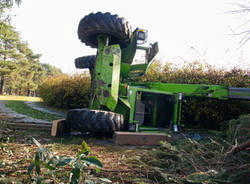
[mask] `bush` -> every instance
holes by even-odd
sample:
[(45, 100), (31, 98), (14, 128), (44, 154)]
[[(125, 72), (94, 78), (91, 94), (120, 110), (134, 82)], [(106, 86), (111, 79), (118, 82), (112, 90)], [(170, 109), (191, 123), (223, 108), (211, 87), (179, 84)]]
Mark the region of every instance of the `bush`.
[(138, 80), (149, 82), (156, 82), (171, 83), (194, 84), (199, 84), (222, 85), (236, 87), (250, 87), (249, 81), (250, 79), (250, 70), (244, 70), (236, 67), (230, 70), (228, 70), (221, 68), (216, 68), (208, 64), (203, 64), (197, 61), (191, 63), (187, 63), (180, 68), (173, 64), (166, 62), (163, 66), (159, 61), (155, 61), (150, 67), (145, 76), (144, 76)]
[(64, 74), (62, 75), (55, 76), (53, 77), (45, 78), (39, 88), (39, 94), (42, 99), (43, 99), (44, 103), (50, 106), (52, 106), (65, 109), (78, 108), (88, 107), (89, 105), (89, 95), (90, 77), (85, 74), (69, 76)]

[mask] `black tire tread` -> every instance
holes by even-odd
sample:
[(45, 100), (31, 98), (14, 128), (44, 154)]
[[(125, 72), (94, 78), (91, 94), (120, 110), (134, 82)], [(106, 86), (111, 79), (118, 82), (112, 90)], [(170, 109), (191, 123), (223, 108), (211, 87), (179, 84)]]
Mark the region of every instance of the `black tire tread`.
[(113, 15), (108, 12), (106, 13), (98, 12), (96, 13), (91, 13), (88, 15), (82, 18), (79, 24), (78, 29), (78, 37), (81, 41), (83, 43), (93, 48), (97, 48), (98, 47), (97, 40), (97, 35), (101, 34), (105, 34), (111, 37), (110, 44), (120, 44), (121, 48), (127, 47), (129, 43), (132, 36), (132, 29), (128, 22), (123, 18), (118, 16), (117, 14)]
[(67, 115), (66, 120), (70, 125), (70, 126), (73, 130), (77, 130), (81, 132), (103, 133), (114, 133), (114, 131), (119, 131), (124, 129), (124, 120), (122, 115), (112, 112), (99, 110), (81, 109), (76, 109), (72, 110), (69, 110), (68, 114)]
[(96, 60), (96, 55), (88, 55), (90, 56), (85, 56), (79, 57), (75, 59), (75, 67), (79, 69), (83, 69), (88, 68), (91, 70), (94, 68)]

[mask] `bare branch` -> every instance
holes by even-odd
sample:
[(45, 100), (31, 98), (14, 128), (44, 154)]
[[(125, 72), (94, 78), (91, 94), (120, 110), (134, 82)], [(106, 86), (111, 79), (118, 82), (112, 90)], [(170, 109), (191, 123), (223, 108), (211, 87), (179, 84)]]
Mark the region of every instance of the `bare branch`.
[[(234, 3), (238, 8), (235, 10), (233, 10), (226, 13), (237, 14), (246, 15), (249, 17), (243, 23), (236, 27), (236, 30), (239, 30), (237, 31), (233, 30), (231, 27), (231, 31), (232, 31), (234, 36), (241, 36), (241, 38), (239, 42), (240, 45), (239, 48), (246, 44), (250, 39), (250, 29), (246, 28), (246, 27), (250, 22), (249, 16), (250, 14), (250, 1), (242, 1), (239, 3)], [(246, 30), (241, 31), (238, 29), (244, 29)]]

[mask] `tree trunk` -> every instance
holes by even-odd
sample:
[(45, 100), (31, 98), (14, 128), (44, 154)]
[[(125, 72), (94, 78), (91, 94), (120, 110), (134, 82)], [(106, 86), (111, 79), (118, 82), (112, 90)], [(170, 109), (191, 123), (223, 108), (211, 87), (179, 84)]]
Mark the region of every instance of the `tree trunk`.
[(0, 90), (0, 94), (3, 94), (4, 92), (5, 81), (5, 77), (3, 76), (1, 76), (1, 81)]
[(30, 96), (30, 92), (31, 92), (29, 88), (27, 91), (27, 96), (29, 97)]
[(10, 86), (9, 91), (9, 95), (13, 95), (13, 90)]

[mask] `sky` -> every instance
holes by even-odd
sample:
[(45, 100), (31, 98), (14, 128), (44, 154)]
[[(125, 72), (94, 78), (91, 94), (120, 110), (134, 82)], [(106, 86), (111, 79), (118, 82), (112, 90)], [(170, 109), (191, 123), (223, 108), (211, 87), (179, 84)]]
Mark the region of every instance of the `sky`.
[(61, 0), (23, 0), (21, 6), (13, 8), (13, 24), (16, 29), (20, 33), (23, 40), (28, 42), (31, 49), (36, 53), (42, 54), (41, 63), (48, 63), (59, 68), (66, 73), (73, 73), (81, 71), (75, 68), (74, 63), (74, 59), (81, 56), (96, 54), (96, 50), (85, 45), (78, 40), (77, 30), (79, 22), (84, 16), (92, 12), (110, 12), (126, 19), (135, 30), (138, 27), (148, 30), (148, 42), (152, 43), (157, 41), (159, 45), (159, 53), (156, 58), (163, 62), (169, 62), (180, 66), (187, 62), (191, 62), (197, 60), (221, 68), (231, 68), (237, 66), (243, 68), (250, 68), (250, 41), (243, 45), (239, 43), (243, 35), (233, 35), (243, 31), (248, 28), (244, 23), (248, 20), (250, 13), (241, 15), (229, 13), (224, 13), (229, 11), (238, 9), (237, 1), (229, 0), (156, 0), (152, 1), (140, 0), (92, 0), (88, 1), (84, 0), (75, 0), (71, 1)]

